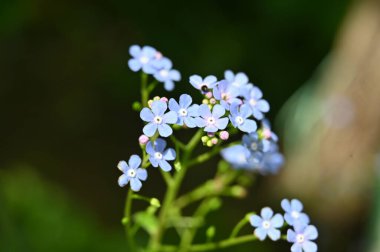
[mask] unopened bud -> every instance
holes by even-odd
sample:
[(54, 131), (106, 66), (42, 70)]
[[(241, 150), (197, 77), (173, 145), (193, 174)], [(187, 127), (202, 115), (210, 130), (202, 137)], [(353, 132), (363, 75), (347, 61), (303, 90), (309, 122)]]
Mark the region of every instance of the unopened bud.
[(152, 106), (153, 100), (150, 100), (147, 102), (149, 107), (151, 108)]
[(210, 103), (214, 105), (215, 103), (216, 105), (216, 99), (212, 98), (210, 99)]
[(206, 98), (210, 99), (211, 98), (212, 98), (213, 95), (212, 92), (208, 92), (205, 94)]
[(218, 139), (215, 137), (211, 139), (212, 144), (215, 145), (218, 143)]
[(206, 144), (207, 147), (212, 147), (213, 145), (212, 141), (210, 140), (208, 140)]
[(160, 97), (158, 96), (156, 96), (152, 99), (155, 101), (161, 100), (160, 99)]
[(209, 103), (208, 99), (203, 99), (202, 102), (202, 104), (208, 104)]
[(166, 103), (168, 102), (168, 98), (166, 97), (162, 97), (160, 100)]
[(221, 140), (228, 140), (229, 136), (229, 133), (226, 131), (221, 131), (219, 135)]
[(204, 145), (209, 139), (209, 137), (208, 136), (205, 136), (201, 137), (201, 140)]
[(159, 208), (161, 206), (160, 201), (156, 198), (152, 198), (150, 201), (151, 206), (153, 206), (157, 208)]
[(143, 134), (143, 136), (142, 134), (139, 138), (139, 143), (140, 145), (144, 145), (148, 143), (149, 140), (149, 136), (148, 138), (147, 136)]

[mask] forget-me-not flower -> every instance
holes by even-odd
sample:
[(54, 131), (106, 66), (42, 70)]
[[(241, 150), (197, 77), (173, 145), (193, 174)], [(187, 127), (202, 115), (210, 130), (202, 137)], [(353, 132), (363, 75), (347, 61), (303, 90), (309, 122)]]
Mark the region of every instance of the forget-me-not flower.
[(165, 149), (167, 144), (165, 140), (160, 138), (157, 138), (153, 144), (150, 140), (150, 143), (149, 141), (146, 147), (146, 151), (149, 155), (149, 160), (153, 167), (158, 167), (158, 166), (164, 171), (170, 171), (172, 168), (168, 161), (173, 161), (176, 157), (176, 152), (171, 148)]
[(235, 89), (238, 93), (238, 95), (243, 94), (245, 88), (249, 81), (247, 75), (244, 73), (240, 72), (236, 74), (235, 74), (230, 70), (226, 70), (224, 74), (225, 80), (229, 83), (230, 87), (230, 89)]
[(284, 223), (284, 222), (283, 218), (281, 214), (277, 214), (273, 216), (273, 212), (271, 208), (267, 207), (266, 207), (261, 210), (261, 217), (257, 215), (252, 215), (250, 218), (250, 222), (252, 226), (256, 228), (253, 233), (258, 237), (258, 239), (262, 241), (268, 236), (269, 236), (271, 240), (276, 241), (280, 239), (281, 233), (281, 232), (277, 229), (282, 227)]
[(230, 83), (229, 82), (225, 80), (221, 80), (221, 81), (217, 83), (216, 87), (213, 88), (213, 95), (216, 100), (219, 100), (221, 105), (227, 110), (229, 110), (230, 104), (235, 103), (242, 103), (242, 101), (236, 97), (240, 96), (239, 95), (239, 89), (237, 88), (232, 87)]
[(257, 125), (255, 121), (251, 119), (247, 119), (251, 116), (252, 113), (250, 108), (249, 105), (244, 104), (240, 106), (239, 104), (235, 103), (233, 103), (230, 107), (230, 113), (231, 113), (229, 117), (231, 122), (234, 127), (239, 129), (244, 132), (250, 133), (256, 131), (257, 127)]
[(225, 109), (220, 105), (218, 104), (213, 107), (212, 112), (211, 111), (208, 105), (204, 104), (201, 104), (198, 111), (200, 117), (196, 118), (197, 123), (197, 127), (204, 128), (204, 131), (213, 133), (226, 128), (228, 124), (229, 119), (225, 117), (221, 117), (225, 114)]
[(217, 79), (215, 76), (211, 75), (208, 76), (203, 79), (201, 76), (197, 75), (191, 75), (189, 79), (190, 84), (197, 89), (203, 91), (201, 92), (206, 92), (210, 89), (214, 88), (215, 87), (217, 83)]
[(260, 120), (264, 118), (264, 113), (268, 112), (270, 109), (269, 103), (266, 100), (262, 99), (263, 94), (262, 94), (261, 90), (257, 87), (252, 85), (248, 85), (248, 87), (244, 93), (244, 95), (245, 100), (243, 101), (251, 107), (253, 116), (258, 120)]
[(251, 155), (249, 150), (244, 146), (240, 145), (233, 145), (235, 146), (228, 147), (222, 150), (221, 152), (221, 156), (236, 169), (246, 168), (248, 163), (248, 159), (249, 159)]
[(132, 190), (137, 192), (141, 189), (142, 185), (141, 181), (145, 181), (147, 178), (147, 170), (139, 167), (141, 163), (141, 158), (137, 155), (132, 155), (129, 160), (128, 163), (124, 161), (120, 161), (117, 166), (119, 170), (120, 170), (124, 173), (119, 177), (118, 182), (119, 186), (123, 187), (129, 183)]
[(318, 235), (318, 232), (315, 226), (311, 225), (306, 225), (302, 223), (297, 222), (294, 226), (294, 230), (290, 229), (287, 232), (287, 238), (288, 242), (294, 243), (291, 248), (291, 252), (316, 252), (318, 249), (317, 245), (313, 240), (317, 239)]
[(284, 217), (286, 222), (291, 226), (295, 224), (295, 222), (300, 222), (306, 225), (309, 224), (310, 219), (309, 219), (308, 215), (302, 212), (303, 208), (303, 204), (297, 199), (293, 199), (290, 201), (287, 199), (283, 199), (281, 203), (282, 208), (285, 212)]
[(163, 59), (153, 61), (152, 65), (158, 70), (154, 73), (154, 77), (155, 77), (157, 81), (165, 83), (164, 84), (164, 88), (168, 91), (172, 91), (174, 88), (174, 81), (180, 81), (181, 77), (179, 71), (172, 69), (172, 63), (170, 59), (166, 58), (161, 58)]
[(165, 113), (167, 109), (167, 103), (160, 100), (152, 102), (151, 109), (147, 108), (143, 108), (140, 114), (140, 118), (144, 121), (149, 123), (143, 128), (144, 134), (151, 138), (156, 132), (158, 130), (160, 136), (167, 137), (171, 135), (173, 131), (171, 127), (167, 124), (175, 124), (177, 121), (177, 113), (173, 111), (168, 111), (170, 112)]
[(260, 138), (259, 134), (256, 132), (251, 132), (253, 133), (243, 135), (242, 141), (244, 145), (252, 151), (255, 152), (267, 152), (270, 148), (270, 141), (263, 138)]
[(176, 112), (178, 117), (176, 124), (182, 126), (184, 123), (188, 128), (193, 128), (197, 126), (196, 123), (195, 117), (199, 117), (198, 116), (199, 105), (195, 104), (191, 105), (192, 101), (192, 97), (190, 95), (186, 94), (182, 94), (179, 99), (179, 104), (175, 99), (171, 98), (169, 101), (169, 109)]
[(142, 69), (145, 73), (149, 74), (153, 74), (156, 72), (156, 68), (151, 64), (155, 61), (155, 57), (157, 52), (153, 47), (149, 46), (145, 46), (141, 48), (140, 46), (136, 45), (132, 45), (129, 49), (129, 53), (133, 58), (128, 61), (129, 68), (133, 71), (136, 72)]

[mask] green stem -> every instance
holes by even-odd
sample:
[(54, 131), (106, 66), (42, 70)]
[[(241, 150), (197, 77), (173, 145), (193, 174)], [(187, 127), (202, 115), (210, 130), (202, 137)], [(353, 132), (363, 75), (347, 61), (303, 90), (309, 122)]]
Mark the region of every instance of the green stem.
[(141, 95), (142, 103), (143, 107), (147, 107), (148, 105), (149, 94), (150, 92), (147, 88), (148, 75), (146, 73), (142, 72), (141, 79)]
[(200, 155), (193, 159), (188, 165), (189, 167), (192, 166), (199, 164), (200, 164), (207, 161), (218, 154), (223, 147), (219, 146), (214, 147), (211, 151)]
[(230, 237), (228, 238), (232, 239), (230, 238), (235, 238), (243, 227), (249, 222), (249, 218), (247, 214), (241, 221), (239, 221), (232, 231)]
[[(209, 251), (214, 250), (222, 249), (237, 245), (255, 241), (257, 240), (257, 237), (251, 234), (251, 235), (240, 236), (240, 237), (230, 239), (230, 238), (217, 242), (213, 242), (201, 244), (196, 244), (191, 246), (188, 251), (191, 252)], [(164, 252), (175, 252), (179, 250), (176, 246), (164, 245), (163, 245), (159, 251)]]
[(131, 216), (131, 212), (133, 200), (133, 191), (130, 189), (129, 188), (126, 200), (124, 216), (124, 220), (127, 222), (125, 224), (125, 228), (126, 236), (129, 248), (133, 251), (134, 251), (134, 243), (133, 236), (131, 230), (131, 225), (132, 221)]

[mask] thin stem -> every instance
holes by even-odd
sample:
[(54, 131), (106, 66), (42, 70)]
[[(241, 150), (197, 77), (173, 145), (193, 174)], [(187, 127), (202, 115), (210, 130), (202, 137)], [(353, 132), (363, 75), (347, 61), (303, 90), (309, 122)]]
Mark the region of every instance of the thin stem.
[(179, 140), (173, 135), (171, 135), (170, 138), (172, 142), (176, 145), (176, 147), (178, 146), (179, 148), (184, 149), (186, 148), (186, 145)]
[(143, 107), (147, 107), (148, 105), (149, 94), (150, 92), (147, 88), (148, 75), (146, 73), (142, 72), (141, 79), (141, 98)]
[(170, 186), (172, 182), (172, 178), (169, 172), (166, 172), (161, 169), (160, 170), (160, 171), (162, 175), (162, 176), (164, 179), (168, 187), (169, 186)]
[(232, 231), (230, 237), (228, 238), (232, 239), (230, 238), (235, 238), (243, 227), (249, 222), (249, 218), (246, 216), (241, 220), (239, 221)]
[(207, 161), (218, 154), (222, 148), (221, 146), (216, 146), (209, 152), (207, 152), (198, 156), (191, 161), (188, 165), (189, 167), (206, 162)]
[(131, 230), (131, 221), (132, 223), (131, 216), (131, 212), (133, 200), (133, 191), (130, 189), (129, 188), (126, 200), (124, 216), (124, 220), (126, 221), (125, 226), (126, 237), (127, 239), (128, 245), (133, 252), (134, 250), (134, 243), (133, 236)]

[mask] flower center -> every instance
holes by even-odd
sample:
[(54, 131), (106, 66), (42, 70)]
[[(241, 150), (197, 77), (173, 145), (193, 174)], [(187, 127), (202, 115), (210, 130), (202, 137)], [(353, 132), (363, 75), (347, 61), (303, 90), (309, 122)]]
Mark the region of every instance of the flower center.
[(303, 243), (305, 240), (305, 238), (303, 234), (298, 234), (296, 237), (297, 244), (298, 243)]
[(180, 117), (181, 116), (187, 116), (188, 113), (186, 109), (183, 108), (179, 110)]
[(229, 95), (226, 93), (222, 93), (221, 98), (223, 99), (221, 100), (228, 101), (229, 99)]
[(163, 157), (162, 153), (158, 152), (155, 152), (154, 156), (156, 159), (160, 159), (160, 161)]
[(154, 119), (154, 123), (159, 124), (161, 124), (163, 120), (162, 117), (158, 116), (157, 115)]
[(254, 151), (256, 151), (258, 148), (258, 144), (255, 142), (254, 141), (251, 145), (251, 149)]
[(271, 227), (271, 223), (268, 221), (263, 221), (262, 223), (262, 227), (265, 229), (269, 229)]
[(258, 102), (254, 99), (250, 99), (249, 102), (251, 106), (255, 106), (257, 103)]
[(201, 90), (204, 92), (207, 92), (208, 90), (208, 85), (204, 83), (203, 83), (199, 86), (201, 86)]
[(235, 122), (239, 125), (243, 124), (244, 123), (244, 119), (240, 116), (238, 116), (235, 118)]
[(141, 56), (143, 57), (139, 57), (141, 58), (139, 59), (142, 64), (145, 64), (149, 62), (149, 58), (145, 56)]
[(127, 172), (127, 176), (132, 178), (136, 177), (136, 171), (133, 169), (129, 169)]
[(294, 219), (298, 219), (300, 214), (298, 214), (300, 213), (296, 211), (292, 211), (291, 214), (291, 215)]
[(160, 69), (160, 75), (163, 77), (167, 77), (169, 73), (166, 69), (162, 69), (161, 71)]
[(214, 117), (210, 117), (208, 118), (207, 119), (207, 123), (210, 125), (214, 125), (216, 121)]

